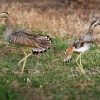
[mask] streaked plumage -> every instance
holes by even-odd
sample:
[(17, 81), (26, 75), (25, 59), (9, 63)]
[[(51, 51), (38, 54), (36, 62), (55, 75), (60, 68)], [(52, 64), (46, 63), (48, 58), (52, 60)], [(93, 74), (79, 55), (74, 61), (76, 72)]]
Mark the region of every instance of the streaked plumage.
[[(100, 25), (99, 19), (96, 18), (95, 20), (94, 18), (90, 24), (88, 31), (85, 35), (82, 36), (74, 42), (70, 44), (68, 48), (67, 48), (65, 53), (66, 57), (65, 56), (64, 62), (69, 62), (72, 56), (73, 52), (76, 52), (80, 54), (79, 56), (81, 57), (81, 54), (90, 49), (91, 45), (92, 46), (94, 42), (93, 34), (94, 28), (98, 25)], [(80, 65), (77, 63), (80, 68), (82, 73), (85, 74), (84, 69), (83, 71), (82, 65)], [(77, 61), (79, 58), (78, 56), (78, 58)]]
[(32, 47), (32, 51), (35, 52), (36, 51), (37, 52), (41, 52), (46, 51), (49, 47), (50, 49), (51, 43), (51, 39), (47, 36), (43, 36), (38, 34), (34, 34), (29, 32), (26, 30), (22, 30), (24, 29), (16, 31), (15, 30), (14, 34), (9, 35), (10, 41), (15, 43), (16, 44), (24, 46)]
[[(0, 14), (0, 18), (3, 18), (5, 22), (6, 26), (6, 30), (5, 39), (6, 41), (12, 43), (23, 46), (32, 47), (32, 51), (33, 55), (35, 53), (40, 53), (44, 52), (51, 47), (52, 43), (51, 45), (51, 40), (49, 36), (45, 36), (37, 34), (35, 34), (31, 32), (27, 31), (29, 30), (22, 29), (18, 30), (14, 30), (13, 25), (11, 22), (10, 16), (7, 12), (3, 12), (1, 13)], [(26, 58), (32, 54), (28, 54), (30, 55), (24, 56), (26, 57), (22, 59), (19, 63), (19, 66), (21, 62), (25, 61), (24, 63), (23, 68), (24, 70), (25, 62)], [(21, 71), (23, 72), (23, 70)]]

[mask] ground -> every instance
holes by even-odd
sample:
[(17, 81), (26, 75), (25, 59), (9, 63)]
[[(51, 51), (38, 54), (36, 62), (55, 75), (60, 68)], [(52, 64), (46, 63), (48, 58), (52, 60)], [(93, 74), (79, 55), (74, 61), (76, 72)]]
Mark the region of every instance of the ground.
[[(35, 55), (30, 56), (27, 61), (24, 73), (22, 75), (21, 73), (18, 66), (18, 61), (24, 57), (23, 53), (20, 48), (14, 47), (12, 45), (8, 45), (4, 44), (4, 37), (5, 27), (1, 21), (0, 28), (0, 99), (3, 100), (98, 100), (98, 98), (100, 98), (100, 63), (100, 55), (99, 38), (100, 29), (99, 26), (95, 29), (95, 35), (98, 44), (93, 46), (91, 49), (82, 56), (82, 61), (83, 67), (90, 80), (87, 80), (85, 76), (80, 74), (77, 66), (75, 60), (78, 54), (74, 54), (72, 59), (70, 63), (67, 64), (63, 62), (65, 49), (67, 48), (69, 43), (73, 41), (81, 35), (86, 33), (88, 29), (89, 23), (91, 19), (94, 12), (94, 11), (88, 10), (83, 10), (84, 6), (83, 5), (79, 12), (79, 10), (74, 10), (74, 8), (73, 8), (77, 3), (73, 3), (73, 7), (67, 8), (67, 1), (65, 6), (60, 1), (56, 3), (56, 2), (50, 3), (50, 5), (48, 8), (48, 1), (42, 0), (45, 2), (44, 4), (39, 1), (34, 2), (34, 5), (32, 5), (33, 1), (32, 3), (28, 2), (21, 2), (23, 3), (17, 2), (6, 2), (6, 1), (1, 3), (1, 9), (0, 11), (6, 11), (10, 13), (12, 20), (12, 22), (16, 28), (26, 28), (36, 34), (38, 33), (41, 34), (45, 35), (45, 34), (49, 35), (52, 39), (52, 47), (48, 51), (43, 54)], [(93, 8), (95, 4), (93, 3), (93, 7), (89, 5), (93, 10)], [(96, 16), (100, 13), (96, 12)], [(96, 11), (98, 11), (96, 7), (95, 11)], [(88, 6), (87, 9), (89, 9)], [(89, 15), (86, 14), (89, 13)]]

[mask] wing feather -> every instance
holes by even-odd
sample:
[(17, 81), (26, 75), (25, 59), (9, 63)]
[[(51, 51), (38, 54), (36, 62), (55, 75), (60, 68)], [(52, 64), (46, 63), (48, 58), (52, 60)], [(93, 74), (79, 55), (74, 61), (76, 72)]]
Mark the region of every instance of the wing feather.
[(86, 43), (93, 43), (94, 41), (94, 40), (91, 34), (86, 34), (82, 36), (79, 38), (79, 39), (74, 42), (73, 42), (72, 46), (73, 45), (77, 48), (79, 48), (83, 46), (85, 42)]
[(51, 45), (51, 41), (49, 37), (37, 34), (34, 34), (29, 32), (25, 30), (20, 30), (18, 31), (17, 31), (14, 33), (10, 35), (10, 40), (16, 44), (23, 45), (21, 46), (26, 46), (36, 48), (44, 48), (52, 46)]

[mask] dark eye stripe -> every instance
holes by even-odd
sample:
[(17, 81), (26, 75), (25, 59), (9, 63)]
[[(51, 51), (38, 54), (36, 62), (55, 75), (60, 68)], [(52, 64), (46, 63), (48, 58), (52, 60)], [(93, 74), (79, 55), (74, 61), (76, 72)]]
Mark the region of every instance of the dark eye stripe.
[(4, 13), (10, 16), (9, 13), (5, 12), (1, 12)]

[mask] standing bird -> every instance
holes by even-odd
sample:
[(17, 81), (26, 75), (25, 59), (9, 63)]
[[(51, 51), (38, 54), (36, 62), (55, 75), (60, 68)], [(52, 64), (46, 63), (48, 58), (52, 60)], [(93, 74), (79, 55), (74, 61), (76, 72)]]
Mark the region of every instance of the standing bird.
[(30, 54), (26, 55), (25, 50), (24, 51), (25, 57), (21, 60), (19, 61), (18, 65), (19, 67), (22, 62), (23, 62), (22, 73), (23, 73), (26, 61), (29, 56), (36, 53), (40, 53), (44, 52), (51, 47), (52, 43), (51, 42), (51, 38), (50, 40), (49, 36), (45, 36), (37, 34), (34, 34), (24, 29), (16, 30), (14, 30), (13, 25), (11, 22), (10, 16), (7, 12), (4, 12), (0, 13), (0, 18), (4, 19), (4, 21), (6, 25), (6, 31), (5, 38), (6, 42), (13, 43), (19, 45), (28, 47), (32, 47), (32, 52)]
[[(87, 33), (86, 34), (82, 36), (77, 40), (71, 44), (70, 44), (66, 50), (65, 55), (66, 56), (64, 60), (64, 62), (68, 62), (66, 63), (70, 62), (70, 60), (72, 56), (73, 52), (75, 52), (79, 53), (79, 55), (76, 59), (76, 62), (81, 72), (81, 73), (85, 75), (85, 72), (82, 66), (81, 61), (81, 55), (86, 51), (90, 49), (90, 46), (91, 48), (94, 42), (93, 36), (94, 28), (98, 25), (100, 25), (99, 19), (98, 18), (94, 18), (91, 22)], [(78, 63), (78, 61), (80, 58), (80, 63)]]

